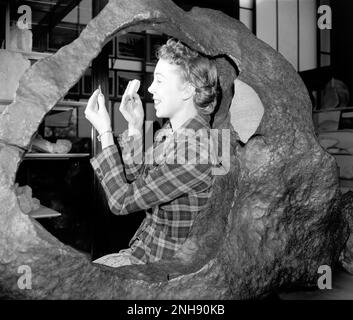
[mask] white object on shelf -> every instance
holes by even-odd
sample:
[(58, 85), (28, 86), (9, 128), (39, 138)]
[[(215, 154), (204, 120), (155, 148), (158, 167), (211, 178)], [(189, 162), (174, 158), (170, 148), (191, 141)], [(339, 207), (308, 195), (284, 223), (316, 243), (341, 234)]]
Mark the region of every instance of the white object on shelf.
[(331, 138), (325, 137), (319, 137), (319, 141), (322, 147), (324, 147), (326, 149), (332, 147), (333, 147), (339, 143), (339, 140)]
[(353, 146), (353, 130), (351, 129), (347, 129), (343, 130), (329, 132), (325, 132), (319, 133), (318, 138), (320, 143), (323, 147), (327, 148), (331, 147), (340, 148), (342, 153), (351, 153)]

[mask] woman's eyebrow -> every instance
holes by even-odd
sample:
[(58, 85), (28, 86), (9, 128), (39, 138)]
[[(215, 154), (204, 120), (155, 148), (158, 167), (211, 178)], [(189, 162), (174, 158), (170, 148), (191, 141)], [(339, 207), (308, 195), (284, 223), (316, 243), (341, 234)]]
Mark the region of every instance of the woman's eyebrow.
[(161, 76), (165, 78), (165, 76), (161, 73), (158, 72), (154, 73), (154, 76), (158, 76), (156, 75)]

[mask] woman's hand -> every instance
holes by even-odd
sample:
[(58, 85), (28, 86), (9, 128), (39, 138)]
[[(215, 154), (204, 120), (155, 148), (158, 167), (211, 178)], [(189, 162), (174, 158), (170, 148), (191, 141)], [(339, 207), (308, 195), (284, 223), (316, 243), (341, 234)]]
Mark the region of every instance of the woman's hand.
[(84, 112), (86, 117), (98, 132), (99, 135), (107, 131), (111, 131), (111, 121), (105, 105), (105, 100), (104, 96), (99, 89), (96, 89), (88, 101), (86, 108)]
[(119, 109), (122, 114), (128, 123), (129, 132), (139, 131), (140, 133), (142, 130), (144, 118), (144, 112), (140, 98), (138, 94), (136, 93), (131, 94), (127, 94), (126, 88), (121, 101)]

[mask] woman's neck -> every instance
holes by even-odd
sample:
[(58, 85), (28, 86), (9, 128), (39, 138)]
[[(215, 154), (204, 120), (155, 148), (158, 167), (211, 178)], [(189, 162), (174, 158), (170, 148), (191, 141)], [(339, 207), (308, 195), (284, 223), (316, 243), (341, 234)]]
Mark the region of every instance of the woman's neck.
[(170, 119), (171, 126), (173, 131), (175, 131), (179, 128), (188, 120), (196, 116), (197, 115), (197, 111), (195, 107), (191, 107), (189, 108), (184, 108), (182, 109)]

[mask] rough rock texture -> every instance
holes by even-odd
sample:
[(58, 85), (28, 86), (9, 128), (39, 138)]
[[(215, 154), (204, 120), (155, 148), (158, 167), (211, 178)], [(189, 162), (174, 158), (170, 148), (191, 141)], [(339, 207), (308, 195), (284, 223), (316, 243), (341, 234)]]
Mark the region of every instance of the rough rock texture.
[(345, 217), (347, 221), (349, 226), (350, 234), (344, 249), (341, 254), (340, 259), (341, 264), (349, 273), (353, 274), (353, 191), (348, 191), (343, 195), (341, 199), (341, 203), (340, 208), (341, 206), (342, 213)]
[[(216, 11), (196, 8), (187, 14), (168, 0), (111, 0), (98, 16), (90, 22), (79, 38), (53, 55), (34, 64), (21, 78), (15, 102), (5, 110), (0, 120), (0, 296), (13, 298), (82, 299), (231, 299), (258, 297), (283, 285), (312, 285), (316, 283), (318, 266), (325, 264), (331, 265), (336, 261), (347, 237), (347, 227), (338, 207), (339, 194), (337, 168), (334, 159), (320, 147), (314, 133), (311, 115), (311, 103), (303, 83), (292, 67), (282, 56), (251, 34), (243, 24)], [(216, 56), (222, 90), (221, 104), (214, 118), (213, 128), (231, 128), (231, 168), (228, 174), (217, 178), (209, 205), (196, 220), (190, 238), (172, 260), (147, 265), (127, 266), (115, 269), (92, 264), (87, 257), (60, 243), (37, 223), (22, 213), (16, 201), (13, 188), (16, 170), (23, 154), (22, 148), (27, 148), (38, 125), (44, 116), (79, 78), (106, 41), (117, 32), (143, 30), (148, 28), (163, 32), (178, 38), (204, 54)], [(236, 75), (236, 67), (239, 72), (239, 79), (252, 87), (258, 94), (265, 108), (265, 113), (256, 135), (245, 145), (239, 143), (230, 123), (228, 110), (232, 97), (232, 85)], [(20, 290), (17, 285), (19, 265), (29, 265), (32, 270), (32, 290)]]
[(26, 69), (30, 67), (30, 63), (28, 59), (23, 58), (22, 54), (10, 52), (0, 49), (0, 89), (0, 99), (7, 100), (13, 100), (15, 96), (15, 92), (18, 86), (18, 82), (21, 76), (22, 76)]

